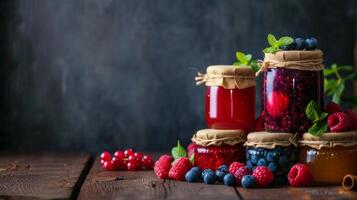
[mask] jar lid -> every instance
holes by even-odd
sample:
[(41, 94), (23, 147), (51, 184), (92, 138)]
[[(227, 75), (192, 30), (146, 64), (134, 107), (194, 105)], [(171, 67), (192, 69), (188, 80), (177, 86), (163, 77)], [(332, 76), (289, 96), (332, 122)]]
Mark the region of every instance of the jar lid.
[(320, 50), (307, 51), (305, 50), (301, 51), (297, 50), (280, 51), (273, 53), (266, 53), (264, 60), (260, 65), (261, 69), (258, 71), (264, 71), (269, 68), (281, 68), (294, 69), (308, 71), (321, 71), (324, 69), (323, 60), (323, 52)]
[(203, 129), (198, 131), (193, 136), (191, 140), (196, 144), (202, 146), (221, 146), (222, 144), (226, 144), (232, 146), (240, 143), (244, 143), (246, 139), (246, 135), (244, 131), (242, 130), (228, 130), (208, 129)]
[(221, 65), (213, 65), (207, 67), (207, 73), (205, 74), (198, 73), (198, 75), (196, 78), (196, 84), (199, 85), (204, 83), (208, 86), (221, 86), (227, 89), (235, 89), (233, 88), (243, 89), (255, 86), (256, 84), (254, 71), (248, 66)]
[(273, 133), (262, 131), (264, 132), (253, 132), (248, 134), (247, 139), (245, 146), (251, 146), (259, 148), (263, 148), (272, 149), (278, 146), (286, 147), (292, 145), (297, 146), (296, 138), (297, 134), (287, 133)]
[(357, 144), (357, 132), (355, 131), (349, 131), (345, 132), (328, 132), (319, 137), (313, 135), (309, 133), (305, 133), (303, 136), (303, 140), (299, 141), (300, 146), (309, 146), (316, 149), (320, 149), (323, 147), (332, 148), (336, 146), (341, 146), (345, 147), (356, 146)]

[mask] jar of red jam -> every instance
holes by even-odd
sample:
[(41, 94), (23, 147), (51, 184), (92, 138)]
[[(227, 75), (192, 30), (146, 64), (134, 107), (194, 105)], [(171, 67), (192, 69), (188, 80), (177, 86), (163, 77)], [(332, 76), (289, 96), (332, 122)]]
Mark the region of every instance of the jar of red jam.
[(265, 58), (262, 64), (262, 69), (264, 73), (262, 95), (263, 93), (263, 116), (265, 123), (265, 130), (272, 132), (276, 132), (303, 133), (307, 131), (311, 124), (305, 114), (305, 109), (308, 103), (312, 100), (316, 101), (319, 106), (323, 109), (323, 94), (324, 90), (323, 83), (324, 79), (323, 74), (323, 54), (321, 50), (305, 51), (279, 51), (275, 53), (269, 53), (265, 54)]
[(287, 175), (291, 167), (297, 162), (298, 158), (298, 151), (296, 138), (294, 134), (288, 133), (280, 133), (258, 132), (253, 132), (248, 134), (246, 144), (245, 142), (246, 150), (246, 166), (253, 171), (255, 167), (260, 166), (267, 166), (274, 174), (274, 184), (279, 185), (287, 183)]
[(195, 145), (194, 156), (194, 165), (199, 167), (202, 169), (209, 169), (216, 170), (220, 166), (224, 164), (229, 166), (233, 161), (244, 162), (245, 151), (243, 145), (246, 138), (246, 134), (241, 130), (226, 130), (208, 129), (204, 129), (199, 131), (193, 136), (192, 141)]
[(199, 84), (205, 82), (207, 87), (206, 90), (206, 122), (209, 127), (215, 129), (240, 129), (248, 132), (253, 130), (255, 118), (255, 88), (256, 82), (254, 73), (250, 67), (243, 66), (221, 65), (216, 65), (214, 66), (208, 66), (206, 75), (196, 78)]
[(315, 184), (324, 185), (340, 185), (342, 182), (345, 175), (350, 174), (357, 175), (357, 131), (348, 131), (350, 132), (330, 133), (324, 133), (321, 137), (314, 136), (309, 133), (304, 133), (302, 141), (298, 141), (301, 147), (299, 158), (300, 162), (307, 164), (313, 176)]

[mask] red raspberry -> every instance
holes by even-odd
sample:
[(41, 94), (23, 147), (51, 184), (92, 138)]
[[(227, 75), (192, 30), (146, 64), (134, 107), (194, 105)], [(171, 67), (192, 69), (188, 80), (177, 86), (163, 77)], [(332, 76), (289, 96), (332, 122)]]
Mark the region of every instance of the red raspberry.
[(258, 186), (262, 187), (266, 187), (270, 185), (273, 182), (274, 178), (273, 174), (269, 168), (265, 166), (259, 166), (255, 168), (252, 175), (256, 178), (256, 182)]
[(349, 109), (346, 111), (346, 115), (348, 116), (350, 123), (350, 130), (357, 130), (357, 113), (352, 111), (353, 110)]
[(233, 162), (229, 167), (229, 173), (234, 174), (239, 168), (244, 167), (244, 164), (239, 162)]
[(332, 114), (336, 112), (341, 112), (342, 110), (340, 106), (340, 105), (337, 104), (333, 102), (330, 103), (325, 106), (325, 112), (329, 113), (327, 114)]
[(252, 174), (251, 173), (251, 172), (247, 167), (243, 166), (244, 167), (241, 167), (232, 174), (236, 177), (236, 181), (237, 185), (240, 185), (241, 183), (241, 179), (242, 181), (243, 176), (248, 175)]
[(192, 165), (188, 158), (184, 157), (181, 157), (175, 161), (173, 166), (172, 167), (169, 172), (169, 178), (181, 181), (185, 179), (185, 175), (192, 167)]
[(285, 112), (286, 112), (289, 106), (289, 97), (287, 96), (281, 92), (273, 91), (268, 97), (266, 105), (266, 108), (270, 115), (274, 117), (279, 117), (283, 116)]
[(313, 181), (313, 177), (307, 165), (302, 164), (298, 163), (299, 164), (295, 164), (290, 170), (288, 177), (289, 182), (292, 187), (298, 187), (309, 186)]
[(264, 123), (264, 118), (261, 116), (259, 117), (255, 120), (255, 131), (263, 131), (265, 130)]
[(167, 155), (163, 155), (163, 157), (162, 155), (158, 161), (157, 160), (154, 166), (154, 171), (159, 178), (164, 179), (169, 178), (169, 172), (171, 168), (171, 163), (173, 159), (172, 157)]
[(349, 119), (347, 115), (343, 112), (338, 112), (331, 114), (328, 118), (328, 126), (332, 132), (341, 132), (345, 131), (349, 129)]

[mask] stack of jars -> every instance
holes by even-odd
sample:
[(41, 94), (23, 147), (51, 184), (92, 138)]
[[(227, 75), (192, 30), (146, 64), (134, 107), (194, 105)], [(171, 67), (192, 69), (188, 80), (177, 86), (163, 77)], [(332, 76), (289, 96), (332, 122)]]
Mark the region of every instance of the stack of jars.
[(199, 131), (193, 136), (192, 141), (196, 146), (194, 156), (195, 165), (203, 169), (215, 169), (224, 164), (228, 165), (235, 161), (245, 162), (245, 153), (243, 145), (246, 140), (246, 134), (254, 129), (255, 121), (255, 75), (251, 68), (246, 66), (241, 67), (228, 65), (217, 65), (213, 66), (209, 66), (205, 75), (200, 74), (199, 77), (196, 77), (197, 84), (206, 83), (206, 121), (209, 129), (204, 129)]
[(267, 53), (261, 67), (264, 73), (261, 102), (262, 100), (262, 116), (266, 131), (260, 132), (250, 133), (246, 142), (247, 150), (246, 154), (247, 166), (253, 168), (257, 166), (268, 166), (275, 175), (275, 178), (278, 183), (282, 183), (286, 182), (286, 176), (292, 165), (298, 161), (297, 140), (300, 135), (307, 131), (311, 124), (305, 113), (305, 109), (308, 103), (312, 100), (316, 101), (321, 108), (323, 107), (323, 73), (322, 54), (321, 50), (305, 51), (279, 51), (275, 53)]

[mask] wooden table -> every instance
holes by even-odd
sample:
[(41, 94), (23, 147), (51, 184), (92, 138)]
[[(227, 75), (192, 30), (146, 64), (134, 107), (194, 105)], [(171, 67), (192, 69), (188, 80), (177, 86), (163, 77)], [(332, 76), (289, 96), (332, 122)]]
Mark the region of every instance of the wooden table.
[(18, 154), (0, 153), (0, 199), (92, 199), (183, 199), (187, 200), (196, 199), (203, 199), (207, 200), (212, 199), (284, 199), (357, 199), (357, 192), (351, 192), (345, 191), (339, 186), (301, 188), (293, 188), (287, 187), (260, 189), (244, 189), (239, 187), (235, 188), (217, 184), (215, 185), (208, 185), (201, 183), (190, 183), (168, 180), (162, 180), (157, 178), (153, 171), (138, 171), (134, 172), (122, 171), (106, 171), (101, 168), (98, 161), (93, 162), (91, 158), (88, 154), (63, 154), (55, 153), (23, 154)]

